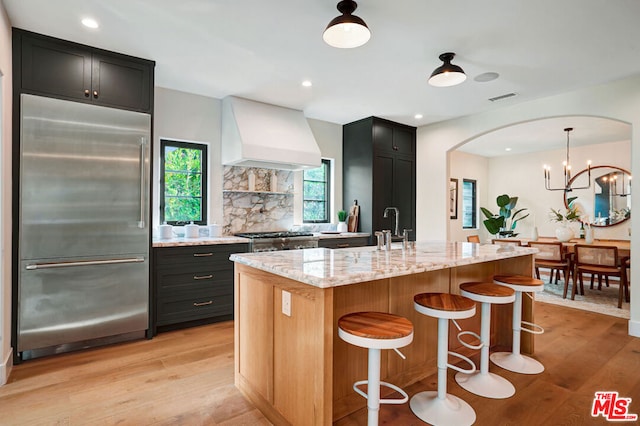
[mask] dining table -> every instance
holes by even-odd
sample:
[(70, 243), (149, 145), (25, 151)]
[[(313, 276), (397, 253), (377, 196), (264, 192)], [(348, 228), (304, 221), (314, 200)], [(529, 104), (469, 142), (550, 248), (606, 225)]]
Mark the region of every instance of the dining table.
[[(619, 259), (630, 258), (631, 242), (628, 240), (600, 239), (595, 239), (591, 245), (598, 246), (612, 246), (617, 247)], [(573, 253), (576, 244), (587, 244), (585, 240), (586, 239), (574, 238), (562, 243), (567, 253)], [(558, 242), (559, 240), (554, 237), (540, 237), (535, 241), (548, 242)], [(534, 240), (525, 238), (520, 240), (523, 245), (527, 245), (529, 241), (533, 241)]]

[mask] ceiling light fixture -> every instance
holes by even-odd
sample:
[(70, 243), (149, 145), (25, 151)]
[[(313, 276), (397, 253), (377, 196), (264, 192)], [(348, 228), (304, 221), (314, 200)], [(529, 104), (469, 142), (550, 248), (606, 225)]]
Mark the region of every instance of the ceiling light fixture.
[(587, 161), (587, 175), (588, 183), (586, 186), (578, 187), (571, 187), (571, 168), (569, 152), (569, 133), (575, 129), (570, 127), (563, 129), (567, 133), (566, 152), (566, 159), (563, 163), (564, 183), (564, 187), (558, 188), (551, 188), (550, 183), (550, 166), (546, 165), (543, 166), (544, 170), (545, 188), (550, 191), (560, 191), (570, 192), (574, 189), (586, 189), (591, 187), (591, 161)]
[(323, 34), (323, 38), (326, 43), (333, 47), (340, 48), (354, 48), (365, 44), (370, 38), (371, 34), (365, 22), (359, 17), (352, 14), (357, 9), (357, 2), (350, 0), (342, 0), (337, 4), (337, 8), (342, 14), (331, 21), (326, 28)]
[(308, 80), (304, 80), (302, 83), (302, 86), (306, 87), (310, 87), (312, 86), (312, 82)]
[(81, 22), (83, 25), (89, 28), (95, 29), (99, 27), (97, 21), (91, 18), (83, 18)]
[(422, 119), (423, 117), (423, 115), (418, 113), (419, 114), (415, 114), (414, 117), (416, 119)]
[(466, 80), (466, 75), (461, 67), (450, 63), (456, 54), (452, 52), (448, 52), (440, 55), (438, 58), (444, 62), (441, 66), (435, 69), (431, 75), (428, 81), (430, 85), (438, 87), (447, 87), (459, 84)]

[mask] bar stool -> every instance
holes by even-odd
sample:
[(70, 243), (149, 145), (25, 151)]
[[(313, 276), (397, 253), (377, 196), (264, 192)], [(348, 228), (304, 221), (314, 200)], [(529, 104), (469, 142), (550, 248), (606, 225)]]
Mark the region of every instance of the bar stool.
[(481, 303), (481, 333), (479, 337), (481, 342), (480, 349), (481, 349), (480, 370), (470, 374), (460, 372), (455, 375), (455, 379), (461, 387), (474, 394), (489, 398), (501, 399), (510, 397), (515, 394), (515, 387), (506, 379), (489, 371), (490, 326), (491, 318), (491, 304), (500, 304), (513, 303), (515, 299), (514, 289), (489, 282), (470, 282), (460, 284), (460, 294), (473, 300)]
[(493, 277), (494, 283), (512, 288), (515, 292), (515, 301), (513, 305), (512, 325), (513, 333), (513, 339), (512, 352), (496, 352), (491, 354), (490, 358), (493, 363), (507, 370), (524, 374), (537, 374), (544, 371), (544, 366), (538, 361), (520, 353), (520, 344), (521, 330), (533, 334), (540, 334), (544, 333), (544, 329), (540, 326), (531, 322), (522, 321), (522, 293), (539, 292), (544, 290), (544, 284), (541, 280), (527, 276), (517, 275), (497, 275)]
[[(472, 300), (463, 296), (444, 293), (422, 293), (414, 296), (414, 308), (420, 313), (438, 319), (438, 342), (437, 353), (438, 385), (437, 392), (431, 391), (426, 391), (418, 393), (411, 398), (410, 407), (414, 414), (425, 422), (436, 425), (454, 425), (458, 426), (471, 425), (475, 422), (476, 416), (475, 412), (469, 404), (460, 398), (447, 393), (447, 367), (462, 372), (473, 373), (476, 369), (472, 361), (463, 355), (448, 351), (449, 319), (453, 320), (472, 317), (476, 312), (475, 304)], [(455, 356), (468, 362), (472, 367), (466, 370), (448, 363), (448, 354)]]
[[(408, 401), (408, 395), (402, 389), (392, 384), (380, 381), (380, 367), (381, 349), (393, 349), (404, 359), (406, 358), (396, 349), (406, 346), (413, 341), (413, 325), (408, 319), (394, 314), (379, 312), (358, 312), (342, 316), (338, 321), (338, 334), (345, 342), (368, 349), (368, 380), (356, 381), (353, 386), (355, 391), (367, 399), (368, 415), (368, 426), (378, 425), (379, 408), (381, 404), (402, 404)], [(404, 397), (395, 399), (380, 399), (380, 385), (388, 387), (400, 393)], [(363, 392), (358, 386), (367, 384), (367, 393)]]

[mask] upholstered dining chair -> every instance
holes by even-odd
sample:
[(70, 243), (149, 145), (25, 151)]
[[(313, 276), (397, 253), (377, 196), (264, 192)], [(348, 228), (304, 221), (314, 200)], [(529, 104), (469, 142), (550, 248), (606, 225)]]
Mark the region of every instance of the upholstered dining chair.
[(482, 242), (480, 240), (480, 239), (479, 235), (471, 235), (467, 236), (467, 242), (478, 243)]
[(508, 239), (504, 238), (502, 239), (492, 239), (492, 244), (510, 245), (517, 246), (521, 246), (521, 240), (517, 239)]
[(562, 242), (553, 242), (531, 241), (527, 244), (531, 247), (538, 249), (538, 253), (534, 255), (534, 263), (536, 278), (540, 280), (540, 275), (539, 268), (550, 269), (550, 274), (549, 283), (553, 282), (555, 272), (555, 282), (557, 285), (559, 272), (563, 272), (564, 287), (563, 294), (563, 298), (567, 297), (569, 279), (571, 274), (571, 264), (570, 260), (565, 254)]
[(582, 273), (602, 275), (606, 277), (614, 276), (619, 278), (618, 308), (622, 307), (623, 292), (626, 301), (629, 302), (629, 292), (626, 274), (626, 266), (620, 263), (617, 247), (608, 246), (588, 245), (576, 244), (574, 248), (575, 259), (574, 285), (572, 288), (572, 299), (574, 299), (578, 280), (583, 294), (584, 292)]

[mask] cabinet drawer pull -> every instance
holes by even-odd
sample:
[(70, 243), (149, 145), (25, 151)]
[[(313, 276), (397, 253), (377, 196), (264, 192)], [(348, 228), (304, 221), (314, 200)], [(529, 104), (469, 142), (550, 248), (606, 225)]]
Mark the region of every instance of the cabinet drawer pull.
[(336, 247), (339, 248), (345, 248), (350, 246), (350, 244), (349, 243), (346, 243), (342, 244), (337, 244)]
[(214, 254), (211, 252), (207, 253), (194, 253), (193, 256), (196, 257), (206, 257), (211, 256)]
[(207, 275), (201, 276), (194, 276), (193, 279), (196, 280), (210, 279), (213, 278), (213, 275), (211, 274)]
[(198, 307), (209, 305), (211, 305), (213, 302), (214, 301), (210, 300), (206, 302), (197, 303), (199, 302), (195, 302), (194, 301), (193, 306)]
[(93, 97), (97, 99), (98, 97), (98, 91), (94, 90), (93, 93)]
[(84, 91), (84, 95), (85, 97), (89, 97), (90, 95), (90, 91), (89, 89), (85, 89)]

